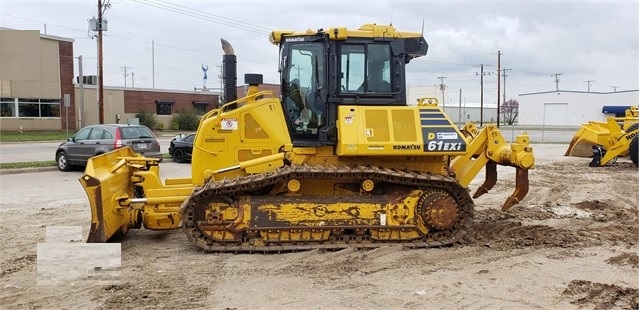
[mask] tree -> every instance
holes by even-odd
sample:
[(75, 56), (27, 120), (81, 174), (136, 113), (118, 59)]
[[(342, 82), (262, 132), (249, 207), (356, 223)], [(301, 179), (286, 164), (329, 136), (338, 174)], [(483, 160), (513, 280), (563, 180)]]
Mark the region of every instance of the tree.
[(518, 115), (519, 102), (518, 101), (513, 99), (509, 99), (502, 104), (500, 108), (502, 113), (504, 117), (504, 122), (508, 124), (508, 125), (512, 125), (515, 121)]

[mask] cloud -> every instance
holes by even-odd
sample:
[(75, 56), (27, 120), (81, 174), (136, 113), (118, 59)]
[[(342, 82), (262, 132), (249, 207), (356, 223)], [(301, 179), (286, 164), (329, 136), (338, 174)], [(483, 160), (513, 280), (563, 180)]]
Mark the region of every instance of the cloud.
[[(129, 67), (136, 78), (135, 87), (151, 87), (154, 67), (156, 87), (188, 90), (202, 83), (201, 64), (210, 65), (208, 87), (215, 87), (217, 75), (215, 71), (222, 60), (220, 37), (228, 40), (234, 46), (238, 61), (238, 82), (243, 82), (243, 73), (262, 73), (266, 83), (277, 83), (278, 48), (268, 41), (267, 34), (274, 29), (306, 30), (342, 26), (356, 28), (365, 23), (392, 24), (398, 29), (412, 31), (423, 31), (429, 45), (429, 55), (410, 62), (408, 69), (408, 86), (439, 84), (438, 76), (446, 76), (445, 82), (451, 90), (463, 88), (465, 93), (475, 98), (479, 97), (479, 64), (484, 64), (485, 72), (497, 72), (497, 51), (502, 52), (501, 67), (509, 68), (507, 81), (510, 93), (554, 90), (554, 73), (562, 73), (560, 88), (571, 90), (586, 90), (585, 80), (595, 80), (594, 89), (602, 91), (611, 90), (610, 84), (625, 89), (636, 89), (639, 84), (639, 4), (635, 1), (620, 2), (538, 1), (453, 2), (433, 1), (207, 1), (162, 2), (142, 0), (114, 1), (105, 15), (109, 22), (104, 43), (105, 80), (111, 85), (124, 86), (123, 66)], [(96, 14), (95, 2), (23, 1), (6, 1), (1, 4), (0, 25), (8, 28), (42, 30), (46, 22), (48, 34), (75, 38), (75, 54), (86, 57), (85, 73), (95, 72), (96, 52), (95, 40), (87, 38), (87, 19)], [(496, 95), (496, 76), (485, 76), (485, 89), (488, 97)], [(170, 10), (160, 8), (167, 3), (173, 3)]]

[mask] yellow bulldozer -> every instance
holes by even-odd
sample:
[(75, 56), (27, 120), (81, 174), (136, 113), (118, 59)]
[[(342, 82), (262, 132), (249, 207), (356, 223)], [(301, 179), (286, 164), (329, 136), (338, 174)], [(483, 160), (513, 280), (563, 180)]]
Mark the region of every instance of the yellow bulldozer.
[(223, 39), (224, 104), (201, 117), (193, 148), (191, 177), (161, 180), (158, 160), (138, 156), (128, 147), (91, 158), (80, 180), (88, 196), (92, 215), (89, 242), (105, 242), (113, 236), (141, 226), (153, 230), (183, 229), (191, 243), (207, 251), (222, 252), (262, 252), (316, 249), (369, 248), (396, 243), (413, 248), (440, 246), (459, 242), (466, 228), (472, 224), (474, 205), (467, 186), (484, 167), (486, 179), (476, 190), (474, 198), (488, 192), (497, 182), (497, 164), (516, 168), (515, 189), (501, 207), (504, 211), (522, 200), (528, 191), (528, 170), (534, 167), (534, 157), (527, 134), (521, 134), (509, 145), (494, 125), (477, 128), (472, 122), (459, 129), (443, 111), (435, 98), (423, 98), (413, 105), (407, 104), (405, 70), (410, 61), (427, 53), (428, 45), (421, 33), (399, 31), (391, 26), (367, 24), (357, 29), (337, 28), (301, 31), (273, 31), (269, 40), (279, 47), (280, 99), (269, 91), (258, 91), (263, 77), (258, 74), (245, 74), (245, 81), (249, 86), (245, 98), (236, 98), (236, 60), (232, 46)]
[(615, 162), (619, 156), (629, 156), (635, 166), (639, 166), (639, 106), (632, 106), (625, 111), (624, 117), (607, 117), (606, 122), (592, 121), (582, 125), (582, 126), (573, 137), (564, 156), (593, 157), (588, 166), (595, 167), (604, 166)]

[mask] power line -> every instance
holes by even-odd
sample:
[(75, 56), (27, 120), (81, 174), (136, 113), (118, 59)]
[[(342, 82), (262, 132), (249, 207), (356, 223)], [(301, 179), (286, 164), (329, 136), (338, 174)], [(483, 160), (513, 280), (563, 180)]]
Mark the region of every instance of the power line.
[[(86, 33), (86, 30), (79, 29), (60, 25), (46, 22), (41, 20), (37, 20), (26, 18), (4, 13), (1, 13), (0, 15), (12, 17), (46, 25), (51, 25), (62, 28), (75, 31), (80, 32)], [(159, 43), (155, 42), (155, 45), (173, 49), (180, 50), (209, 55), (218, 56), (223, 55), (218, 53), (213, 53), (209, 51), (204, 51), (198, 50), (175, 46)], [(111, 34), (103, 34), (104, 37), (114, 38), (128, 41), (140, 43), (148, 45), (152, 45), (151, 42), (138, 39), (129, 38), (115, 35)], [(271, 64), (271, 62), (264, 62), (251, 59), (243, 58), (238, 57), (238, 58), (249, 61), (259, 63), (267, 64)], [(95, 58), (90, 56), (84, 58)], [(83, 37), (80, 39), (89, 39)]]
[(267, 34), (271, 32), (266, 28), (232, 19), (213, 14), (203, 12), (183, 6), (159, 0), (156, 2), (152, 2), (148, 0), (132, 0), (135, 2), (145, 5), (151, 6), (172, 12), (220, 24), (229, 26), (240, 29), (258, 33)]

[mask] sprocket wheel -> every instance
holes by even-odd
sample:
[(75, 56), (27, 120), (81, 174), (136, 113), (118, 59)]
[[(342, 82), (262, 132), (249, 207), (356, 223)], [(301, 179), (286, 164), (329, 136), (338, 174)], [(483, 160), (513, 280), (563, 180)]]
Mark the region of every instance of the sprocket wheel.
[(446, 230), (454, 228), (458, 220), (460, 213), (460, 207), (456, 200), (448, 192), (441, 190), (428, 192), (423, 195), (419, 204), (420, 210), (420, 214), (426, 226), (438, 230)]

